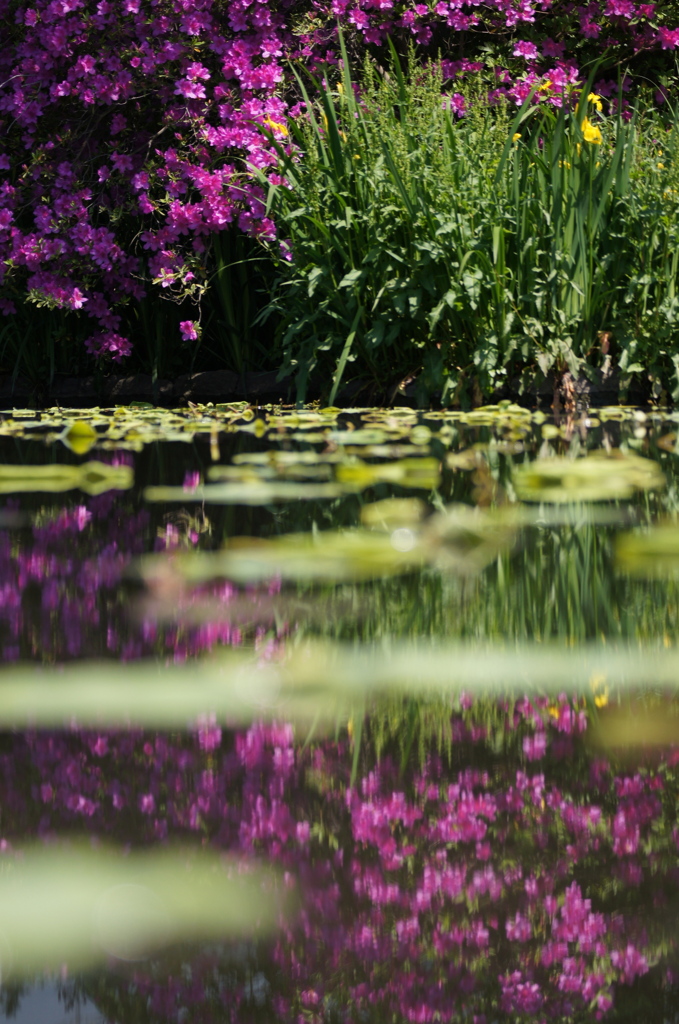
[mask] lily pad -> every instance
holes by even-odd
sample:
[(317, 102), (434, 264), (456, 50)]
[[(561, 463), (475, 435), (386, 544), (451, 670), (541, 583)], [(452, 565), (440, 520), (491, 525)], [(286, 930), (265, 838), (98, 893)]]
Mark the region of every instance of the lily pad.
[(89, 423), (82, 420), (76, 420), (67, 426), (60, 436), (62, 443), (76, 454), (82, 455), (89, 451), (96, 444), (98, 437), (97, 431)]
[(127, 490), (133, 486), (133, 470), (127, 466), (112, 466), (96, 461), (92, 461), (78, 466), (53, 464), (33, 466), (0, 465), (0, 493), (49, 492), (57, 493), (75, 489), (79, 489), (90, 495), (95, 496), (109, 490)]
[(679, 524), (670, 522), (652, 527), (645, 531), (631, 531), (618, 536), (615, 547), (617, 569), (635, 576), (665, 578), (675, 575), (679, 570)]
[(219, 484), (208, 484), (188, 492), (182, 487), (147, 487), (144, 491), (144, 500), (151, 502), (179, 502), (194, 501), (217, 504), (264, 505), (273, 503), (336, 498), (344, 492), (343, 488), (336, 483), (309, 483), (281, 481), (245, 480), (238, 482), (227, 482)]
[[(424, 556), (420, 541), (414, 533), (408, 530), (408, 538), (377, 534), (373, 530), (324, 531), (314, 534), (289, 534), (270, 539), (234, 538), (219, 552), (187, 552), (174, 555), (169, 564), (172, 572), (192, 584), (223, 578), (242, 583), (252, 583), (279, 577), (286, 580), (328, 582), (370, 579), (407, 572), (423, 564)], [(155, 571), (165, 572), (168, 561), (163, 555), (147, 555), (136, 563), (143, 578), (153, 578)]]
[(440, 482), (440, 462), (436, 459), (424, 457), (377, 464), (368, 463), (358, 460), (337, 467), (336, 478), (346, 489), (361, 490), (379, 483), (388, 483), (397, 484), (404, 487), (430, 490), (436, 488)]

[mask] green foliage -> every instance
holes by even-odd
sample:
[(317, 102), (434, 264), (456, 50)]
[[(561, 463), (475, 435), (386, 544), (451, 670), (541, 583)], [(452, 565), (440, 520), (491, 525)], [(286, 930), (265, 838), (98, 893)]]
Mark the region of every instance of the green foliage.
[(255, 323), (257, 315), (267, 301), (274, 271), (271, 262), (255, 241), (235, 228), (211, 236), (211, 261), (212, 273), (206, 293), (201, 303), (203, 340), (198, 362), (194, 353), (192, 366), (204, 365), (206, 369), (223, 365), (239, 373), (276, 367), (271, 358), (269, 342), (270, 329)]
[[(94, 321), (32, 290), (24, 296), (17, 290), (12, 296), (17, 312), (8, 317), (0, 316), (0, 374), (10, 374), (14, 383), (20, 376), (34, 387), (38, 401), (48, 392), (57, 375), (77, 376), (137, 373), (151, 373), (155, 379), (176, 377), (183, 373), (224, 368), (242, 373), (276, 369), (269, 343), (272, 323), (256, 326), (255, 319), (268, 300), (274, 272), (274, 265), (258, 243), (235, 228), (211, 235), (209, 249), (201, 265), (206, 283), (193, 286), (193, 293), (180, 285), (167, 288), (161, 295), (149, 292), (143, 299), (128, 302), (122, 310), (124, 332), (133, 344), (132, 356), (119, 364), (109, 358), (97, 360), (86, 352), (85, 341), (97, 330)], [(194, 319), (200, 321), (200, 340), (180, 341), (180, 321)]]
[(385, 388), (416, 372), (422, 405), (434, 394), (445, 403), (463, 399), (473, 379), (488, 394), (525, 371), (581, 373), (601, 359), (601, 334), (613, 336), (624, 373), (638, 372), (649, 361), (658, 377), (679, 366), (677, 204), (676, 122), (668, 133), (656, 115), (604, 116), (588, 85), (571, 93), (559, 109), (530, 95), (513, 120), (504, 106), (491, 107), (481, 96), (469, 97), (468, 115), (457, 120), (436, 65), (418, 66), (411, 57), (404, 75), (394, 55), (390, 72), (365, 64), (359, 91), (351, 81), (346, 59), (341, 81), (315, 83), (320, 99), (314, 105), (300, 80), (308, 114), (292, 125), (294, 145), (278, 149), (284, 182), (270, 187), (269, 202), (284, 249), (270, 248), (279, 273), (267, 311), (281, 316), (276, 336), (284, 371), (296, 373), (298, 399), (303, 401), (311, 372), (322, 371), (331, 403), (351, 363)]

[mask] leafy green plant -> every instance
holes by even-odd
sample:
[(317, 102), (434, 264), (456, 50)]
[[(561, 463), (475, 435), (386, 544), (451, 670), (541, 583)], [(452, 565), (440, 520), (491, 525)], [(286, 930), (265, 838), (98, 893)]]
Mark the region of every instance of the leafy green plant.
[[(230, 369), (241, 373), (274, 367), (265, 329), (255, 323), (258, 313), (267, 302), (274, 269), (270, 261), (257, 242), (241, 232), (232, 229), (211, 235), (211, 259), (212, 273), (209, 286), (201, 304), (203, 312), (202, 329), (203, 338), (200, 364), (210, 368), (216, 365), (225, 365)], [(192, 368), (197, 358), (194, 353)]]
[(644, 374), (651, 379), (654, 397), (660, 397), (663, 390), (670, 392), (675, 400), (679, 395), (679, 296), (677, 292), (679, 277), (679, 118), (673, 109), (668, 127), (655, 111), (647, 112), (640, 119), (640, 131), (644, 144), (637, 147), (628, 192), (625, 197), (625, 238), (628, 273), (621, 305), (623, 311), (618, 332), (620, 369), (625, 375)]
[[(592, 78), (580, 89), (565, 90), (557, 107), (533, 90), (515, 117), (476, 94), (464, 118), (454, 116), (462, 98), (445, 96), (438, 66), (417, 66), (411, 57), (404, 74), (394, 52), (389, 72), (365, 65), (359, 89), (351, 80), (346, 53), (341, 80), (314, 82), (319, 98), (315, 104), (299, 79), (307, 114), (291, 125), (293, 145), (278, 145), (281, 180), (269, 186), (268, 204), (284, 241), (270, 250), (279, 272), (265, 316), (275, 312), (281, 317), (276, 338), (285, 373), (295, 372), (298, 400), (304, 400), (311, 372), (321, 372), (331, 403), (352, 362), (386, 391), (408, 374), (417, 374), (420, 403), (436, 393), (445, 404), (464, 398), (473, 381), (485, 393), (497, 392), (519, 373), (582, 373), (602, 358), (602, 338), (611, 336), (619, 346), (623, 371), (638, 371), (639, 339), (653, 337), (661, 326), (669, 362), (679, 350), (675, 299), (679, 259), (675, 242), (677, 194), (657, 158), (656, 123), (604, 113), (601, 99), (590, 91)], [(654, 231), (643, 229), (652, 208)], [(652, 199), (645, 193), (649, 177), (653, 179)]]

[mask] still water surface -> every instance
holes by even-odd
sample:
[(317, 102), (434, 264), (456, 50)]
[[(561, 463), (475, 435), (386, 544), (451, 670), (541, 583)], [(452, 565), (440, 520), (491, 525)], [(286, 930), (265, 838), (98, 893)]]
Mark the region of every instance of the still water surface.
[(425, 415), (409, 411), (254, 410), (241, 404), (170, 414), (148, 408), (5, 415), (0, 427), (0, 859), (1, 1019), (27, 1020), (42, 998), (38, 1021), (191, 1022), (666, 1021), (679, 1020), (678, 708), (679, 474), (674, 420), (660, 413), (608, 410), (560, 424), (511, 406), (458, 414)]

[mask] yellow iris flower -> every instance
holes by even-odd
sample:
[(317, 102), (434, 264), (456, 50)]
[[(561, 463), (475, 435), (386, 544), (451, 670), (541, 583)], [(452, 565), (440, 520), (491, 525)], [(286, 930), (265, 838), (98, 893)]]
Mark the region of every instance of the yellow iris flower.
[(591, 123), (587, 117), (585, 117), (582, 123), (581, 127), (583, 135), (585, 141), (592, 144), (601, 144), (603, 140), (601, 132), (599, 128)]
[(267, 127), (273, 132), (277, 131), (286, 137), (288, 134), (288, 130), (285, 124), (277, 122), (270, 118), (266, 118), (263, 123)]

